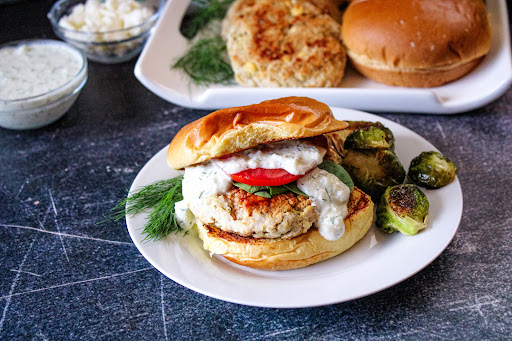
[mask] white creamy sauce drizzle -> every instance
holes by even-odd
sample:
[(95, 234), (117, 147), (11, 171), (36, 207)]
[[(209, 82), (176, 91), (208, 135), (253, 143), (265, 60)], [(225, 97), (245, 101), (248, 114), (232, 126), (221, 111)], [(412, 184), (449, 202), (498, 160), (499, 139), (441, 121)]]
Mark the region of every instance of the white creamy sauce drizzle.
[(67, 48), (60, 47), (53, 44), (43, 44), (35, 44), (23, 45), (16, 47), (9, 47), (0, 49), (0, 100), (12, 100), (41, 95), (58, 88), (70, 81), (78, 73), (82, 66), (82, 61), (77, 53)]
[(319, 214), (319, 218), (316, 224), (320, 234), (326, 239), (331, 241), (336, 240), (342, 236), (345, 230), (344, 219), (348, 213), (347, 205), (350, 194), (350, 189), (338, 178), (334, 175), (322, 169), (316, 168), (297, 181), (297, 187), (309, 196), (313, 204), (317, 209)]
[[(253, 149), (248, 151), (241, 152), (228, 159), (219, 159), (192, 167), (185, 167), (183, 186), (183, 201), (176, 203), (175, 208), (178, 221), (184, 229), (189, 229), (194, 223), (193, 214), (187, 209), (189, 208), (193, 211), (200, 208), (203, 202), (209, 195), (226, 193), (232, 186), (232, 180), (225, 172), (236, 173), (249, 167), (247, 166), (256, 164), (255, 168), (259, 167), (266, 168), (270, 165), (274, 168), (282, 168), (293, 174), (303, 174), (322, 162), (326, 150), (307, 143), (295, 141), (273, 143), (268, 150)], [(348, 213), (347, 206), (350, 193), (349, 188), (334, 175), (326, 171), (316, 168), (297, 181), (298, 188), (309, 196), (320, 215), (316, 225), (321, 235), (328, 240), (335, 240), (342, 236), (345, 230), (344, 219)], [(237, 169), (235, 160), (239, 161), (243, 165)], [(255, 157), (259, 159), (254, 162), (250, 159)]]
[(215, 194), (219, 194), (227, 192), (232, 186), (232, 180), (224, 171), (210, 162), (208, 162), (195, 166), (185, 168), (184, 177), (182, 184), (182, 191), (184, 200), (175, 204), (175, 208), (176, 216), (181, 227), (187, 230), (193, 222), (187, 225), (186, 221), (191, 221), (190, 216), (191, 212), (188, 212), (187, 207), (193, 211), (199, 209), (204, 199), (209, 196)]
[(183, 201), (176, 202), (174, 208), (175, 206), (175, 215), (178, 223), (183, 230), (186, 231), (190, 230), (193, 226), (195, 222), (195, 216), (190, 210), (187, 203), (185, 200), (181, 200)]
[(304, 141), (294, 140), (286, 140), (252, 148), (238, 153), (226, 159), (218, 159), (212, 160), (215, 164), (229, 174), (235, 174), (247, 169), (261, 168), (268, 169), (283, 169), (292, 174), (297, 175), (304, 174), (322, 162), (326, 151), (325, 149)]

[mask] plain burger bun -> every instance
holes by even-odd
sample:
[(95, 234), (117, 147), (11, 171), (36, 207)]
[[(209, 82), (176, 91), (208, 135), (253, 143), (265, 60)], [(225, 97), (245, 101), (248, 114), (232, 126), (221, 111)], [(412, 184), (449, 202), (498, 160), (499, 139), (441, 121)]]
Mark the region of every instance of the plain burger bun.
[(438, 86), (462, 77), (474, 69), (489, 51), (491, 42), (491, 32), (485, 2), (480, 0), (352, 0), (344, 13), (342, 27), (342, 37), (352, 64), (366, 77), (385, 84), (410, 87), (429, 87)]
[(175, 169), (179, 169), (206, 161), (210, 159), (227, 155), (255, 147), (259, 145), (282, 140), (303, 138), (316, 136), (346, 128), (348, 123), (336, 120), (328, 106), (311, 98), (301, 97), (287, 97), (278, 99), (265, 101), (258, 104), (219, 110), (189, 124), (181, 129), (170, 144), (167, 155), (168, 164)]
[(240, 236), (223, 231), (215, 227), (204, 225), (198, 222), (198, 233), (203, 242), (204, 249), (223, 256), (227, 259), (241, 265), (264, 270), (287, 270), (305, 267), (333, 257), (345, 251), (362, 239), (372, 225), (373, 219), (373, 203), (368, 195), (355, 187), (351, 193), (348, 205), (348, 214), (345, 220), (345, 233), (338, 239), (334, 241), (329, 241), (322, 237), (317, 228), (310, 228), (306, 233), (290, 239), (260, 239)]

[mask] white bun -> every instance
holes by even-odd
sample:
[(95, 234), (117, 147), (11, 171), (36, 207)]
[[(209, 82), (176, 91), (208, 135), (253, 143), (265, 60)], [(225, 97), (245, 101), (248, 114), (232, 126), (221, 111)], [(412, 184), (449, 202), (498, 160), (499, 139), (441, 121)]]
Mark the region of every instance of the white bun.
[(287, 240), (258, 239), (247, 237), (243, 237), (223, 231), (215, 227), (204, 225), (198, 222), (198, 233), (203, 242), (203, 247), (212, 253), (221, 255), (233, 262), (253, 268), (267, 270), (285, 270), (305, 267), (333, 257), (347, 250), (364, 237), (371, 226), (373, 221), (373, 203), (370, 197), (355, 187), (351, 194), (348, 206), (349, 213), (345, 220), (345, 232), (338, 240), (329, 241), (322, 237), (316, 228), (312, 228), (302, 235)]
[(366, 77), (385, 84), (412, 87), (434, 87), (458, 79), (474, 69), (489, 51), (491, 42), (491, 32), (486, 7), (483, 0), (356, 0), (350, 3), (343, 16), (342, 37), (352, 64)]

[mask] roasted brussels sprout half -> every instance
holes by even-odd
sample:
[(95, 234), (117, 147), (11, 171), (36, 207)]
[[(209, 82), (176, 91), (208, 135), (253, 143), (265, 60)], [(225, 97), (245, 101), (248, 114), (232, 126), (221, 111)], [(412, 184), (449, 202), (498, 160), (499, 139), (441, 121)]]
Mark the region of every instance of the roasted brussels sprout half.
[(378, 128), (374, 126), (371, 126), (364, 129), (358, 129), (351, 133), (347, 138), (344, 144), (344, 149), (389, 149), (391, 146), (387, 139), (386, 132), (382, 129)]
[(389, 187), (386, 191), (377, 205), (377, 212), (376, 226), (386, 233), (391, 233), (398, 231), (403, 234), (411, 236), (416, 234), (427, 226), (429, 215), (429, 203), (426, 195), (414, 184), (403, 184)]
[(350, 175), (353, 180), (355, 185), (366, 193), (370, 195), (374, 201), (377, 201), (387, 188), (398, 184), (402, 184), (405, 178), (406, 174), (405, 170), (395, 153), (389, 150), (383, 149), (374, 149), (372, 150), (346, 150), (341, 164)]
[(447, 158), (438, 152), (434, 151), (429, 151), (427, 152), (423, 152), (412, 160), (409, 168), (408, 175), (409, 180), (417, 185), (430, 189), (438, 189), (448, 184), (454, 180), (457, 172), (457, 168), (455, 164)]
[(403, 183), (406, 173), (404, 168), (393, 151), (395, 140), (391, 131), (379, 122), (353, 121), (348, 121), (349, 125), (346, 129), (323, 135), (325, 139), (327, 150), (326, 159), (339, 163), (348, 171), (356, 186), (371, 196), (374, 201), (377, 201), (384, 192), (387, 187)]
[[(383, 131), (386, 135), (386, 140), (389, 146), (387, 149), (394, 151), (395, 140), (392, 131), (379, 122), (355, 121), (347, 121), (349, 125), (346, 129), (341, 130), (330, 133), (323, 135), (327, 142), (328, 153), (334, 154), (335, 153), (341, 157), (345, 156), (344, 155), (345, 146), (344, 145), (348, 137), (353, 133), (359, 130), (364, 130), (370, 127), (374, 127), (379, 129)], [(331, 158), (335, 159), (336, 155)]]

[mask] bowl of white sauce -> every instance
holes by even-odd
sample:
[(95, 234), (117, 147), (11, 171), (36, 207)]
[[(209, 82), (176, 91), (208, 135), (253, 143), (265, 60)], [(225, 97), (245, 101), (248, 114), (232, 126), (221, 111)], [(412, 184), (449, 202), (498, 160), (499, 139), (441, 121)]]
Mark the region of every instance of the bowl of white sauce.
[(54, 122), (64, 115), (74, 103), (87, 80), (88, 70), (86, 56), (79, 50), (63, 41), (40, 39), (33, 39), (13, 42), (0, 45), (0, 126), (4, 128), (20, 130), (40, 128)]
[(52, 7), (47, 16), (57, 36), (67, 42), (75, 46), (86, 53), (88, 59), (97, 62), (111, 64), (127, 61), (138, 55), (152, 32), (156, 22), (165, 3), (165, 0), (58, 0)]

